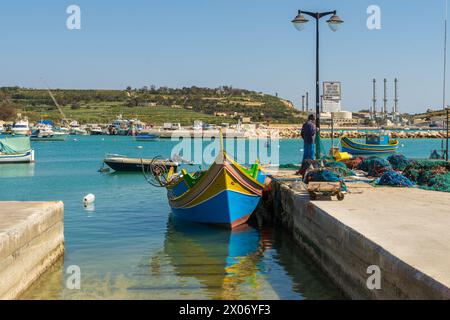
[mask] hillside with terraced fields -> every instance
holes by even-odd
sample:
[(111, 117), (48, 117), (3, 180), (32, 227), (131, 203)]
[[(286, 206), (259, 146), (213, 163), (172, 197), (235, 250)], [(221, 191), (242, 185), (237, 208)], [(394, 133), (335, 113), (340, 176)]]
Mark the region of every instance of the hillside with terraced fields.
[[(126, 118), (137, 118), (148, 123), (159, 125), (165, 122), (179, 122), (183, 125), (189, 125), (195, 120), (216, 124), (225, 122), (234, 123), (243, 118), (249, 119), (253, 122), (274, 123), (297, 123), (305, 116), (293, 107), (292, 102), (267, 94), (224, 86), (212, 89), (210, 88), (190, 87), (176, 89), (164, 87), (156, 88), (152, 86), (136, 89), (129, 87), (124, 90), (84, 90), (52, 89), (51, 91), (67, 119), (75, 119), (82, 123), (108, 123), (121, 114)], [(52, 99), (48, 89), (34, 89), (14, 87), (0, 88), (0, 119), (7, 120), (13, 120), (15, 114), (20, 113), (33, 121), (41, 119), (48, 119), (57, 122), (61, 120), (62, 116)]]

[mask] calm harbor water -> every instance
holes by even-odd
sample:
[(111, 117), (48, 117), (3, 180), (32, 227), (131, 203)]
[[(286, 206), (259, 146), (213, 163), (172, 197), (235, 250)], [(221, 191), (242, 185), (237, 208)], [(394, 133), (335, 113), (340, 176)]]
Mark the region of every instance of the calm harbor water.
[[(106, 153), (115, 153), (149, 158), (158, 155), (168, 158), (176, 142), (165, 140), (154, 142), (135, 142), (129, 137), (71, 137), (65, 142), (33, 142), (36, 153), (36, 164), (0, 165), (0, 200), (37, 201), (63, 200), (65, 207), (65, 256), (23, 296), (27, 299), (156, 299), (325, 299), (344, 298), (338, 290), (292, 242), (281, 230), (265, 229), (249, 226), (233, 232), (226, 230), (177, 221), (171, 217), (165, 190), (150, 186), (140, 173), (112, 173), (104, 174), (97, 172)], [(409, 157), (428, 157), (431, 150), (440, 148), (440, 140), (412, 140), (404, 139), (399, 151)], [(302, 140), (281, 140), (279, 149), (280, 164), (298, 163), (302, 155)], [(67, 268), (72, 265), (80, 266), (81, 272), (81, 290), (70, 290), (66, 288)], [(83, 208), (82, 199), (88, 192), (96, 195), (95, 207)], [(324, 142), (327, 148), (330, 144), (330, 140)]]

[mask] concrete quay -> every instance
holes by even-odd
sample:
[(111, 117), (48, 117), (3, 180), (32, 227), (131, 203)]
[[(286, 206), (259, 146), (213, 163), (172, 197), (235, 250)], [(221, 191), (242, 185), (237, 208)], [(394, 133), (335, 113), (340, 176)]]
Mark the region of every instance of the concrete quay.
[(63, 202), (0, 202), (0, 299), (16, 299), (54, 263), (64, 252), (64, 227), (63, 223), (64, 207)]
[[(306, 251), (329, 276), (342, 291), (352, 299), (450, 299), (450, 194), (416, 189), (373, 187), (364, 183), (349, 183), (349, 192), (343, 201), (324, 199), (311, 202), (302, 182), (295, 182), (299, 179), (290, 172), (275, 173), (264, 204), (268, 210), (261, 210), (256, 214), (261, 223), (271, 222), (281, 226), (291, 234), (302, 249)], [(381, 285), (379, 289), (369, 289), (367, 282), (373, 272), (367, 273), (370, 266), (380, 267)]]

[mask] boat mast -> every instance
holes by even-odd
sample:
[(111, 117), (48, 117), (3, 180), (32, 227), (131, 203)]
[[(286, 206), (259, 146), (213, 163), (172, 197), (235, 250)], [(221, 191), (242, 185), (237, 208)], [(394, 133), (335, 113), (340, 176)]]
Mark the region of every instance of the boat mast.
[(49, 94), (55, 105), (58, 109), (62, 117), (62, 123), (64, 126), (64, 124), (67, 120), (67, 119), (61, 107), (58, 103), (56, 99), (52, 93), (48, 84), (44, 81), (45, 84), (47, 88)]

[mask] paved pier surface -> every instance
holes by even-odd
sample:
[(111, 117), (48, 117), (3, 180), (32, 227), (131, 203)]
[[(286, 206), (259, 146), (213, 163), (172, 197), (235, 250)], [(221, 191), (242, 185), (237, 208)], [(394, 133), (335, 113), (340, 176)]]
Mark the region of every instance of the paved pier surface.
[[(360, 299), (450, 299), (450, 194), (418, 189), (374, 187), (364, 183), (349, 184), (349, 192), (343, 201), (324, 199), (317, 201), (310, 201), (302, 183), (294, 182), (295, 176), (281, 172), (273, 177), (280, 180), (272, 182), (271, 198), (267, 202), (273, 206), (268, 215), (292, 232), (297, 241), (350, 297)], [(380, 266), (381, 272), (381, 290), (368, 290), (366, 283), (368, 277), (367, 268), (372, 265)]]
[(15, 299), (26, 289), (64, 253), (63, 216), (63, 202), (0, 202), (0, 299)]

